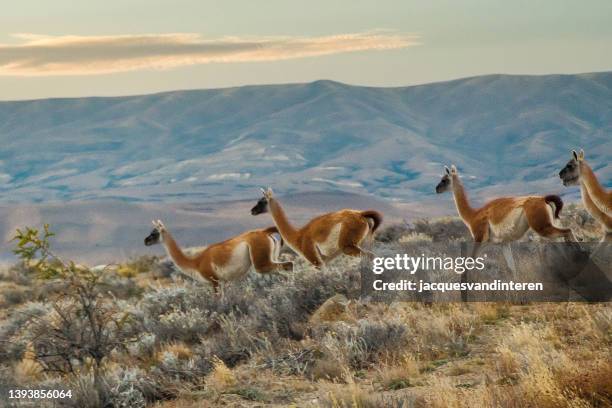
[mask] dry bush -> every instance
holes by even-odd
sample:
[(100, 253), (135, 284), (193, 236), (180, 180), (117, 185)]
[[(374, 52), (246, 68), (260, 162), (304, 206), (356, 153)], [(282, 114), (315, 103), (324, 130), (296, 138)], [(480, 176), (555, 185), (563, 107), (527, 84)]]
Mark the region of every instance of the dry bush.
[(431, 237), (432, 242), (443, 242), (460, 239), (467, 240), (471, 239), (469, 231), (463, 222), (459, 217), (444, 217), (430, 220), (428, 219), (417, 220), (414, 225), (414, 232)]
[(324, 334), (320, 341), (324, 358), (333, 358), (342, 362), (353, 369), (360, 369), (367, 368), (375, 363), (399, 357), (404, 353), (408, 339), (408, 328), (400, 322), (378, 322), (366, 320), (360, 320), (355, 327), (342, 323), (332, 326), (331, 331)]
[(159, 258), (155, 256), (144, 255), (139, 257), (133, 258), (126, 262), (118, 266), (117, 272), (120, 276), (128, 278), (134, 277), (140, 274), (150, 272), (155, 273), (160, 267), (159, 262)]
[(305, 345), (303, 341), (299, 345), (289, 344), (279, 347), (261, 350), (255, 357), (255, 360), (260, 362), (262, 368), (270, 369), (276, 374), (282, 376), (298, 376), (311, 377), (311, 371), (318, 360), (324, 357), (318, 346), (312, 340)]
[(323, 379), (329, 381), (343, 381), (349, 368), (344, 361), (338, 359), (332, 356), (325, 355), (324, 358), (315, 359), (309, 370), (308, 377), (315, 381)]
[(398, 314), (407, 326), (411, 328), (410, 345), (413, 351), (419, 353), (420, 360), (429, 360), (438, 359), (450, 356), (462, 356), (469, 353), (469, 343), (474, 332), (480, 327), (481, 323), (479, 316), (466, 307), (454, 304), (435, 304), (429, 307), (418, 304), (405, 304), (400, 308), (398, 304)]
[(270, 342), (264, 333), (259, 333), (248, 330), (241, 320), (230, 314), (228, 315), (219, 317), (219, 330), (215, 333), (207, 337), (203, 342), (203, 346), (206, 354), (222, 360), (226, 364), (232, 367), (248, 359), (261, 350), (270, 348)]
[(14, 284), (29, 287), (32, 285), (36, 272), (34, 267), (25, 262), (20, 262), (16, 264), (9, 267), (4, 267), (0, 268), (0, 281), (14, 283)]
[(98, 399), (82, 406), (92, 406), (105, 405), (111, 397), (104, 371), (104, 365), (115, 350), (125, 351), (127, 344), (138, 337), (138, 331), (132, 324), (130, 313), (122, 310), (114, 298), (103, 293), (100, 287), (100, 275), (70, 262), (65, 262), (51, 252), (49, 240), (53, 235), (46, 225), (42, 235), (35, 229), (18, 230), (15, 239), (18, 243), (14, 252), (22, 258), (23, 262), (35, 265), (39, 277), (61, 281), (61, 296), (56, 300), (50, 300), (51, 310), (46, 313), (31, 313), (24, 322), (24, 326), (14, 331), (21, 330), (21, 337), (29, 343), (27, 359), (36, 362), (44, 373), (58, 373), (63, 376), (72, 377), (83, 390), (89, 389), (87, 386), (90, 376)]
[(0, 285), (0, 308), (7, 308), (12, 307), (16, 305), (24, 303), (32, 299), (33, 294), (33, 290), (30, 288), (14, 284), (15, 283), (5, 283)]
[(21, 335), (29, 322), (46, 314), (50, 311), (50, 306), (39, 302), (30, 302), (12, 310), (8, 318), (1, 323), (0, 328), (0, 361), (4, 361), (8, 362), (15, 361), (22, 359), (28, 343)]

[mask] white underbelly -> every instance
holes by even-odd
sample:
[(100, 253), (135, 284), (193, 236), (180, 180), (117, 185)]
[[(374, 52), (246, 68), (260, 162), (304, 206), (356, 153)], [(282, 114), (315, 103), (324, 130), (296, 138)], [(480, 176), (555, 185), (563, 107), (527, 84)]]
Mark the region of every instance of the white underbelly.
[(271, 235), (267, 237), (270, 241), (272, 250), (271, 255), (271, 260), (274, 262), (279, 262), (280, 258), (280, 253), (282, 249), (281, 239), (278, 239)]
[(523, 209), (519, 207), (513, 210), (500, 222), (496, 224), (489, 223), (490, 231), (490, 240), (497, 243), (518, 240), (525, 234), (529, 227), (525, 213)]
[(234, 248), (228, 261), (222, 265), (213, 264), (213, 269), (218, 279), (222, 281), (230, 281), (238, 279), (247, 273), (251, 266), (251, 262), (249, 254), (249, 248), (247, 242), (242, 242)]
[(338, 223), (333, 226), (330, 232), (325, 241), (317, 243), (317, 246), (321, 254), (326, 257), (336, 255), (339, 251), (339, 247), (338, 243), (341, 229), (342, 227), (342, 223)]

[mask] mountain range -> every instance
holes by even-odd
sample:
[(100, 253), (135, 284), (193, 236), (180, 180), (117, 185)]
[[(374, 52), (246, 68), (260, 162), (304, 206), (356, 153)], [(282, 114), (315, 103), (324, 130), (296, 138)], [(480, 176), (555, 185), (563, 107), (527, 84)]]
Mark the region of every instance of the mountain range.
[(345, 192), (402, 202), (436, 199), (433, 192), (444, 165), (457, 164), (467, 187), (478, 198), (507, 193), (555, 192), (577, 196), (577, 189), (564, 189), (556, 174), (570, 157), (570, 150), (581, 147), (603, 183), (609, 186), (612, 174), (612, 72), (590, 74), (529, 76), (491, 75), (416, 86), (385, 88), (354, 86), (323, 80), (305, 84), (250, 86), (223, 89), (179, 91), (140, 96), (75, 98), (0, 102), (0, 203), (39, 203), (109, 199), (145, 203), (200, 203), (257, 198), (259, 187), (272, 186), (277, 193), (288, 195), (304, 192)]

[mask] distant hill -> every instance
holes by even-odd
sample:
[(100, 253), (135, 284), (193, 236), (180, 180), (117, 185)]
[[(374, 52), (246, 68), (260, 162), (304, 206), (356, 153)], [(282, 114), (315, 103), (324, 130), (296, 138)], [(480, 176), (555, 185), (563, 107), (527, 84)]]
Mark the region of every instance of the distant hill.
[[(9, 243), (15, 233), (15, 229), (25, 226), (38, 226), (48, 222), (56, 236), (52, 238), (54, 250), (66, 258), (92, 264), (113, 262), (144, 254), (165, 254), (162, 245), (146, 248), (142, 242), (152, 229), (151, 219), (162, 219), (181, 245), (187, 247), (202, 246), (223, 240), (251, 229), (272, 226), (273, 222), (269, 214), (251, 216), (250, 210), (259, 198), (254, 196), (252, 200), (203, 204), (130, 203), (113, 200), (103, 200), (62, 203), (0, 205), (0, 239), (7, 244), (0, 246), (0, 266), (5, 263), (13, 263), (17, 260), (12, 253), (13, 243)], [(281, 197), (288, 216), (296, 225), (301, 225), (320, 213), (338, 210), (348, 206), (357, 209), (374, 208), (384, 213), (386, 225), (414, 219), (436, 213), (407, 206), (399, 206), (367, 196), (344, 193), (309, 193)]]
[(591, 74), (534, 76), (491, 75), (417, 86), (394, 88), (358, 87), (327, 81), (297, 84), (170, 92), (143, 96), (87, 98), (0, 102), (0, 203), (113, 198), (137, 202), (214, 202), (258, 197), (258, 187), (271, 185), (282, 194), (306, 191), (342, 191), (408, 202), (431, 198), (443, 164), (456, 163), (476, 196), (515, 192), (530, 193), (544, 191), (577, 194), (577, 189), (564, 189), (555, 175), (569, 158), (569, 149), (583, 146), (600, 179), (610, 186), (612, 171), (612, 72)]

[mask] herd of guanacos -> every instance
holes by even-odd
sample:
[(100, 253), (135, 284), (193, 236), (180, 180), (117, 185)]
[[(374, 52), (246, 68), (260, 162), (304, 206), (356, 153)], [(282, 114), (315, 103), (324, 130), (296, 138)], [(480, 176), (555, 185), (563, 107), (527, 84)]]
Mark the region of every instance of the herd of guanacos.
[[(332, 259), (342, 254), (356, 257), (372, 253), (362, 247), (363, 242), (372, 236), (382, 223), (383, 215), (375, 210), (362, 211), (346, 209), (318, 216), (299, 228), (292, 226), (272, 189), (262, 190), (263, 196), (251, 210), (252, 216), (270, 212), (276, 226), (248, 231), (227, 240), (209, 246), (194, 255), (185, 255), (161, 220), (153, 221), (154, 228), (144, 241), (146, 246), (163, 243), (169, 257), (182, 272), (197, 280), (209, 282), (217, 292), (220, 283), (236, 280), (246, 275), (252, 266), (257, 273), (266, 274), (293, 270), (293, 262), (279, 260), (280, 248), (286, 244), (298, 255), (317, 268), (321, 268)], [(445, 169), (445, 173), (435, 189), (437, 193), (452, 191), (458, 212), (473, 237), (474, 243), (472, 254), (473, 258), (483, 243), (506, 243), (519, 239), (530, 229), (541, 236), (552, 239), (561, 237), (568, 241), (576, 241), (572, 229), (555, 226), (553, 221), (558, 218), (563, 206), (561, 198), (556, 195), (508, 197), (493, 199), (480, 208), (471, 208), (455, 165)], [(603, 226), (604, 234), (602, 241), (612, 241), (612, 191), (607, 191), (598, 181), (593, 171), (584, 158), (584, 151), (572, 151), (572, 158), (558, 174), (565, 186), (580, 185), (583, 204), (588, 212)]]

